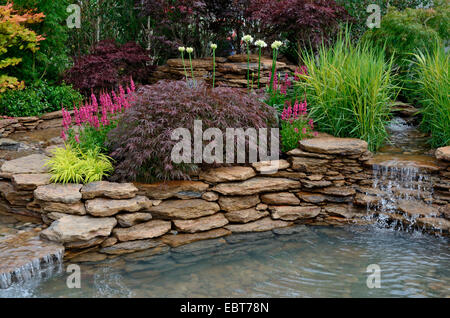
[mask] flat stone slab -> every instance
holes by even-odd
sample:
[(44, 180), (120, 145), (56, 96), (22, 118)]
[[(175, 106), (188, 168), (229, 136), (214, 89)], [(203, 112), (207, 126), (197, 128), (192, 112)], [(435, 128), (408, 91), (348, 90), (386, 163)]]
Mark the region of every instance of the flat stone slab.
[(222, 227), (229, 223), (222, 213), (218, 213), (213, 215), (191, 220), (173, 220), (174, 225), (177, 230), (181, 232), (188, 233), (193, 233), (200, 232)]
[(257, 177), (241, 182), (223, 183), (215, 186), (212, 190), (220, 193), (224, 195), (248, 195), (257, 194), (263, 192), (272, 192), (281, 191), (300, 188), (300, 183), (299, 181), (281, 178)]
[(373, 158), (363, 163), (368, 166), (395, 167), (407, 167), (416, 168), (421, 171), (433, 172), (445, 169), (446, 165), (444, 162), (440, 161), (433, 157), (425, 155), (415, 155), (393, 154), (381, 154), (376, 154)]
[(282, 160), (267, 161), (263, 161), (254, 163), (252, 163), (252, 167), (257, 171), (262, 174), (271, 174), (275, 173), (279, 170), (283, 170), (288, 168), (290, 167), (290, 163), (286, 160), (282, 159)]
[(300, 200), (292, 193), (288, 192), (282, 192), (280, 193), (272, 193), (261, 195), (261, 199), (263, 203), (274, 205), (298, 205), (300, 204)]
[(412, 200), (414, 201), (402, 200), (401, 200), (398, 205), (398, 209), (402, 212), (406, 213), (410, 216), (423, 217), (427, 217), (436, 216), (440, 214), (438, 209), (432, 206), (426, 204), (420, 201)]
[(435, 153), (436, 158), (439, 160), (450, 161), (450, 146), (445, 146), (447, 147), (442, 147), (437, 149)]
[(199, 181), (187, 181), (183, 180), (181, 181), (171, 181), (149, 184), (135, 183), (135, 186), (139, 189), (140, 193), (152, 199), (162, 200), (172, 198), (187, 199), (200, 198), (205, 191), (210, 187), (209, 184)]
[(426, 217), (422, 218), (419, 218), (416, 220), (418, 224), (428, 229), (446, 232), (448, 233), (450, 230), (450, 221), (442, 218)]
[(234, 166), (232, 167), (222, 167), (201, 172), (199, 176), (199, 180), (204, 180), (208, 182), (214, 183), (235, 181), (239, 181), (246, 180), (257, 175), (251, 167)]
[(356, 155), (364, 153), (368, 150), (368, 146), (367, 142), (359, 139), (353, 138), (346, 138), (324, 137), (319, 138), (304, 139), (299, 142), (300, 148), (308, 152), (328, 154), (335, 155)]
[(249, 196), (221, 196), (219, 199), (219, 204), (221, 209), (225, 211), (233, 211), (242, 210), (254, 207), (258, 204), (260, 203), (260, 199), (258, 195), (251, 195)]
[(83, 199), (93, 199), (97, 197), (106, 197), (114, 199), (127, 199), (134, 198), (139, 190), (131, 183), (116, 183), (105, 181), (100, 181), (87, 184), (82, 187), (81, 191)]
[(262, 210), (261, 211), (254, 208), (250, 208), (250, 209), (241, 210), (228, 212), (224, 215), (228, 220), (229, 221), (235, 223), (246, 223), (258, 220), (269, 215), (269, 212)]
[(151, 213), (141, 212), (136, 212), (134, 213), (128, 213), (117, 215), (116, 214), (116, 219), (117, 219), (120, 226), (125, 227), (130, 227), (135, 225), (149, 220), (153, 218), (152, 217)]
[(112, 246), (100, 249), (100, 252), (111, 255), (118, 255), (136, 252), (149, 249), (162, 248), (166, 246), (165, 244), (161, 242), (154, 239), (148, 239), (146, 240), (139, 240), (119, 243)]
[(138, 240), (147, 239), (153, 238), (161, 236), (170, 231), (171, 227), (171, 221), (156, 220), (152, 220), (147, 222), (143, 223), (127, 228), (118, 228), (114, 229), (113, 233), (116, 238), (121, 242)]
[(25, 232), (7, 238), (0, 241), (0, 289), (8, 288), (12, 283), (23, 281), (31, 277), (38, 272), (40, 268), (57, 264), (61, 262), (64, 252), (64, 246), (53, 242), (44, 241), (40, 239), (38, 234), (34, 232)]
[(43, 202), (39, 205), (41, 205), (43, 211), (48, 212), (53, 212), (70, 214), (75, 215), (86, 215), (86, 211), (85, 206), (82, 202), (73, 203), (69, 204), (57, 202)]
[(34, 192), (34, 198), (43, 201), (55, 202), (68, 203), (66, 204), (76, 203), (80, 201), (82, 197), (80, 190), (82, 186), (81, 184), (48, 184), (50, 185), (39, 186)]
[(39, 174), (48, 172), (48, 167), (44, 165), (46, 164), (49, 157), (42, 154), (33, 154), (28, 156), (27, 156), (5, 162), (0, 169), (0, 175), (6, 177), (10, 177), (15, 174)]
[(292, 222), (287, 222), (280, 220), (273, 220), (269, 217), (268, 217), (252, 222), (244, 224), (229, 224), (224, 227), (234, 233), (256, 232), (260, 232), (269, 231), (278, 228), (286, 227), (292, 225)]
[(81, 216), (67, 215), (53, 222), (50, 227), (41, 232), (41, 237), (51, 241), (63, 243), (83, 241), (88, 241), (96, 237), (108, 237), (117, 223), (116, 219), (111, 217), (109, 218), (96, 218), (88, 216)]
[(208, 231), (191, 234), (175, 234), (177, 235), (170, 234), (164, 235), (161, 239), (161, 241), (168, 245), (172, 247), (176, 247), (203, 240), (213, 239), (221, 237), (230, 235), (232, 232), (223, 228), (218, 228), (220, 229), (216, 229)]
[(286, 221), (292, 221), (302, 219), (310, 219), (315, 217), (319, 215), (321, 211), (321, 207), (311, 206), (270, 206), (269, 209), (272, 214), (272, 218), (276, 219), (280, 219)]
[(148, 211), (154, 215), (162, 218), (169, 219), (180, 219), (184, 220), (197, 218), (206, 216), (214, 214), (220, 210), (220, 206), (215, 202), (211, 202), (200, 199), (193, 199), (191, 200), (169, 200), (163, 201), (160, 205), (149, 208)]
[(21, 190), (26, 190), (31, 191), (36, 189), (37, 187), (50, 184), (50, 180), (51, 176), (52, 175), (44, 173), (46, 174), (16, 174), (12, 176), (12, 182), (16, 188), (16, 189)]
[(148, 209), (152, 204), (150, 200), (146, 197), (142, 196), (137, 196), (131, 199), (118, 200), (102, 198), (97, 198), (85, 201), (86, 211), (91, 215), (99, 217), (103, 217), (112, 216), (122, 211), (127, 212), (136, 212), (144, 209)]

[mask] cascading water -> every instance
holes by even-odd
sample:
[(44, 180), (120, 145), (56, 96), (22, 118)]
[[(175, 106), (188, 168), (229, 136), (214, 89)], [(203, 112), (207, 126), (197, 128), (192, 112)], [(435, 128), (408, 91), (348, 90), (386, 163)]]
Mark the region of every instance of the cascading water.
[(62, 271), (62, 263), (64, 252), (64, 248), (57, 244), (42, 241), (35, 233), (22, 233), (5, 239), (0, 240), (0, 289), (5, 289), (15, 283), (22, 283), (34, 278), (44, 279), (50, 277), (54, 274)]

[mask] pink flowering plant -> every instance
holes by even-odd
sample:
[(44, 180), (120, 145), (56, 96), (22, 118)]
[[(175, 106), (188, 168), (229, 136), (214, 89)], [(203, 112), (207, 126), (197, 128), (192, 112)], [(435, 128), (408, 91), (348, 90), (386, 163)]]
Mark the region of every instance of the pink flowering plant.
[(290, 101), (287, 101), (281, 115), (281, 131), (280, 131), (282, 147), (282, 152), (287, 152), (298, 147), (299, 141), (305, 138), (311, 138), (318, 135), (314, 130), (314, 121), (308, 117), (307, 101), (299, 102), (296, 100), (293, 106)]
[[(280, 112), (282, 111), (282, 107), (284, 107), (286, 100), (292, 100), (292, 83), (289, 77), (289, 74), (285, 74), (284, 78), (280, 79), (278, 74), (276, 72), (273, 77), (272, 90), (269, 89), (269, 95), (265, 102), (269, 105), (275, 108)], [(272, 77), (272, 74), (269, 75)]]
[(79, 148), (84, 151), (98, 149), (102, 152), (107, 152), (107, 134), (117, 126), (121, 114), (130, 107), (136, 89), (133, 81), (131, 78), (130, 85), (126, 87), (126, 93), (124, 88), (120, 85), (118, 93), (112, 91), (109, 93), (104, 92), (100, 94), (99, 98), (94, 94), (91, 95), (90, 101), (78, 107), (78, 109), (75, 105), (72, 113), (65, 109), (62, 109), (63, 117), (63, 128), (61, 132), (61, 137), (74, 148)]

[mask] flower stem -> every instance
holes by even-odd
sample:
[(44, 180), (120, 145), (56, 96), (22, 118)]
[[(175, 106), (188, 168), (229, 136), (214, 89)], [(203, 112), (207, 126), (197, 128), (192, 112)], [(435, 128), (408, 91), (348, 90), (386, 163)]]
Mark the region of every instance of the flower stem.
[(215, 70), (216, 66), (215, 59), (215, 50), (213, 50), (213, 90), (215, 86)]
[(260, 46), (259, 50), (259, 54), (258, 69), (258, 74), (257, 89), (259, 89), (260, 85), (260, 77), (261, 63), (261, 59), (262, 49)]
[(181, 52), (182, 63), (183, 63), (184, 70), (186, 81), (188, 80), (188, 76), (186, 68), (184, 56), (184, 52)]
[(274, 50), (273, 51), (273, 57), (272, 70), (270, 83), (269, 90), (271, 93), (273, 90), (273, 83), (275, 74), (276, 64), (278, 50), (276, 49)]
[(193, 67), (192, 62), (191, 53), (189, 53), (189, 57), (191, 72), (192, 78), (195, 83), (195, 79), (193, 71)]
[(248, 42), (247, 45), (247, 86), (249, 91), (250, 89), (250, 79), (249, 81), (250, 73), (250, 48)]

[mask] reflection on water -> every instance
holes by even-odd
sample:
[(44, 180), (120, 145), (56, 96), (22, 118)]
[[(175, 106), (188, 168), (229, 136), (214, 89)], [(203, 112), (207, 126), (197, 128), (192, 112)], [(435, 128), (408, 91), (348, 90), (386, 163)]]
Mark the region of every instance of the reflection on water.
[[(301, 226), (295, 235), (275, 235), (271, 233), (249, 236), (251, 242), (227, 239), (235, 244), (217, 243), (213, 249), (205, 249), (203, 254), (187, 249), (184, 253), (174, 253), (153, 257), (147, 257), (141, 253), (127, 255), (97, 263), (81, 264), (81, 289), (67, 289), (66, 284), (67, 274), (60, 274), (43, 281), (32, 281), (0, 292), (0, 296), (7, 297), (201, 297), (404, 297), (450, 297), (450, 248), (447, 239), (414, 233), (408, 233), (371, 227), (352, 227), (334, 228)], [(378, 264), (381, 268), (381, 289), (369, 289), (366, 284), (367, 276), (366, 269), (369, 264)]]

